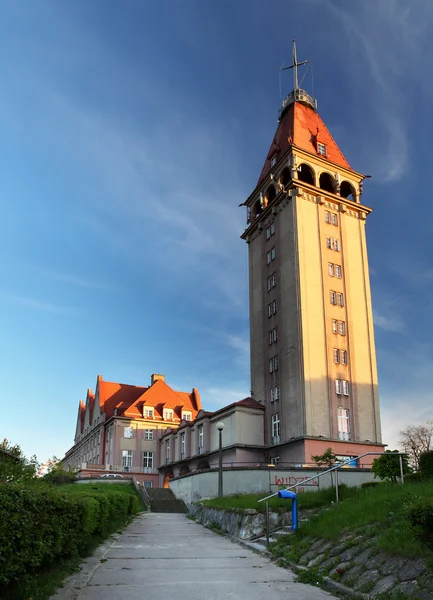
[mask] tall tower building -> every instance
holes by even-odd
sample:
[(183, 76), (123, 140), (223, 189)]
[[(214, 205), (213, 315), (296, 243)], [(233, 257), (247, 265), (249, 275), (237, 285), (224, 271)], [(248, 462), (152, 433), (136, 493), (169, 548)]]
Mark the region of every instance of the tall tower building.
[(253, 397), (266, 406), (265, 441), (269, 451), (268, 459), (283, 462), (311, 462), (311, 455), (322, 454), (330, 445), (338, 456), (356, 456), (369, 451), (382, 452), (377, 372), (365, 227), (371, 209), (361, 202), (363, 175), (351, 168), (317, 111), (315, 99), (298, 86), (296, 49), (294, 45), (294, 89), (284, 100), (280, 109), (279, 122), (256, 187), (245, 203), (247, 210), (247, 228), (241, 237), (248, 243), (251, 364), (251, 389)]

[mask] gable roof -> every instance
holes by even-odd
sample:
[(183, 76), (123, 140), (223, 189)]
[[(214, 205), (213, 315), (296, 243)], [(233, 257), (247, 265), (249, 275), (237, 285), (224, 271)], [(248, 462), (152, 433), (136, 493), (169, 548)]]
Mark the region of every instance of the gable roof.
[(271, 169), (271, 158), (275, 155), (278, 161), (284, 155), (291, 145), (295, 146), (317, 156), (317, 142), (324, 144), (327, 152), (326, 159), (335, 164), (348, 169), (352, 169), (318, 113), (310, 107), (298, 102), (292, 102), (283, 113), (273, 140), (266, 158), (265, 163), (259, 178), (258, 185), (267, 176)]

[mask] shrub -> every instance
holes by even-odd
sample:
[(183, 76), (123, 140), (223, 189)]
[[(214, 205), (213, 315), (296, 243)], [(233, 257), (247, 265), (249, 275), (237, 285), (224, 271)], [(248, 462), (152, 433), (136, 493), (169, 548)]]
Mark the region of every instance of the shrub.
[(417, 502), (408, 507), (408, 517), (413, 527), (418, 535), (431, 545), (433, 542), (433, 498), (424, 498), (420, 497)]
[(374, 487), (381, 485), (381, 482), (375, 481), (368, 481), (361, 484), (361, 488), (365, 488)]
[[(7, 584), (13, 580), (23, 577), (33, 569), (50, 562), (56, 557), (76, 554), (87, 547), (95, 533), (104, 534), (127, 521), (129, 516), (138, 510), (138, 500), (134, 493), (120, 493), (108, 486), (104, 491), (88, 489), (81, 493), (65, 491), (48, 484), (9, 484), (0, 486), (0, 585)], [(75, 485), (69, 487), (76, 488), (81, 487)]]
[(426, 478), (433, 478), (433, 450), (428, 451), (424, 452), (420, 455), (419, 462), (419, 466), (421, 475)]
[(419, 483), (423, 481), (424, 479), (421, 473), (419, 472), (415, 472), (413, 473), (409, 473), (404, 476), (404, 482), (407, 483)]

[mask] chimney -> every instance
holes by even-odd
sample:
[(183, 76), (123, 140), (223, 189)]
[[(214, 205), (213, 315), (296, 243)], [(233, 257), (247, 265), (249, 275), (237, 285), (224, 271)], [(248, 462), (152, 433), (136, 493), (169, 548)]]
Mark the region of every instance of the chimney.
[(151, 385), (152, 385), (158, 380), (162, 380), (164, 383), (165, 381), (165, 375), (161, 374), (152, 374), (151, 377)]

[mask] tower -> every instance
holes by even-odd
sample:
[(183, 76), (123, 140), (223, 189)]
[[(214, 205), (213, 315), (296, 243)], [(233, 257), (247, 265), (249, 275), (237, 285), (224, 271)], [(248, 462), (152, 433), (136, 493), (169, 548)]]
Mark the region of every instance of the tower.
[(254, 398), (266, 406), (266, 424), (265, 439), (270, 461), (309, 463), (312, 455), (322, 454), (330, 445), (336, 455), (356, 456), (366, 452), (382, 452), (377, 373), (365, 229), (366, 219), (372, 210), (361, 202), (363, 175), (352, 169), (318, 114), (315, 100), (298, 86), (297, 67), (296, 48), (294, 44), (293, 62), (294, 88), (282, 103), (277, 128), (256, 187), (245, 203), (247, 210), (247, 227), (241, 237), (248, 243), (251, 364), (251, 389)]

